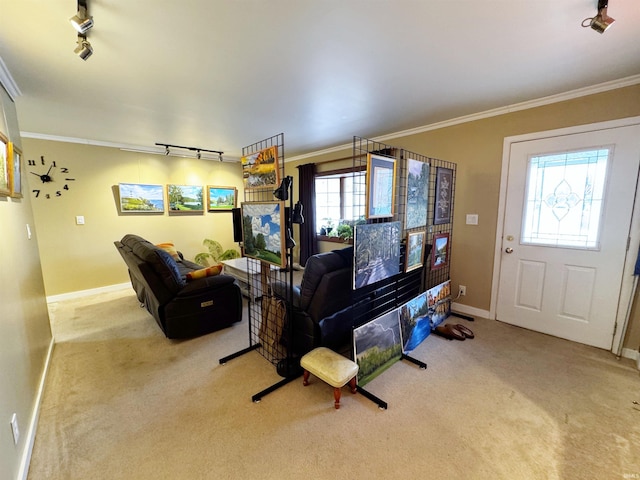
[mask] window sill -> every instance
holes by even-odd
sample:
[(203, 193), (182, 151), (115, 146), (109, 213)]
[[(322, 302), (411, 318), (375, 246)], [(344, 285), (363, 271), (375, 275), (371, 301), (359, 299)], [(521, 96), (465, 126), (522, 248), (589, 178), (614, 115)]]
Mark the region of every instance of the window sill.
[(337, 237), (322, 235), (317, 234), (315, 238), (319, 241), (322, 241), (334, 243), (347, 244), (353, 244), (353, 240), (352, 239), (348, 240), (345, 240), (339, 237)]

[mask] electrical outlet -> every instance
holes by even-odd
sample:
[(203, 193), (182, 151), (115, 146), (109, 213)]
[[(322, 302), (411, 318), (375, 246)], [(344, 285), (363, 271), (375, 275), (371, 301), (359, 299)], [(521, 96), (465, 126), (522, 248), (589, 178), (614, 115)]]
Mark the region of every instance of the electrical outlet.
[(17, 446), (19, 438), (20, 434), (18, 424), (17, 415), (18, 414), (14, 413), (11, 418), (10, 425), (11, 423), (12, 432), (15, 446), (16, 444)]
[(466, 294), (466, 286), (464, 285), (459, 285), (459, 296), (465, 296)]

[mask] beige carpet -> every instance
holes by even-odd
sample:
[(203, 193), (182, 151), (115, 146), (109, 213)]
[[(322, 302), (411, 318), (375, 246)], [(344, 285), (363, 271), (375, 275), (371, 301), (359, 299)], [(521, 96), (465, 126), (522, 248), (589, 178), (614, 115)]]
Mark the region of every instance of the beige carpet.
[(617, 360), (607, 352), (487, 320), (468, 322), (451, 317), (476, 331), (476, 339), (459, 342), (430, 336), (412, 354), (429, 365), (425, 371), (404, 360), (367, 385), (369, 391), (390, 404), (384, 411), (360, 394), (352, 395), (345, 386), (341, 410), (334, 410), (332, 388), (314, 378), (307, 388), (297, 379), (253, 404), (250, 397), (280, 380), (273, 366), (254, 351), (220, 366), (218, 360), (249, 345), (246, 319), (238, 325), (194, 340), (175, 342), (166, 339), (146, 311), (139, 308), (132, 291), (122, 292), (51, 304), (53, 330), (57, 341), (46, 386), (28, 479), (33, 480), (76, 479), (537, 479), (613, 479), (640, 478), (640, 406), (640, 376), (631, 360)]

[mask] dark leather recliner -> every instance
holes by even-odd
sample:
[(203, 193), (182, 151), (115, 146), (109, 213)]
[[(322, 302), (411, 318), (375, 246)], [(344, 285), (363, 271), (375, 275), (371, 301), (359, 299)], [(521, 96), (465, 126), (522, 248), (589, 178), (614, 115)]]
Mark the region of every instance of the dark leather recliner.
[[(287, 338), (288, 328), (283, 337), (283, 343), (287, 344), (290, 340), (292, 352), (301, 355), (321, 345), (336, 350), (342, 349), (351, 342), (351, 334), (356, 316), (352, 302), (352, 286), (353, 246), (343, 249), (314, 255), (307, 260), (301, 284), (293, 287), (291, 324), (292, 332), (291, 339)], [(275, 294), (285, 299), (288, 297), (285, 284), (277, 283), (274, 287)]]
[(173, 339), (195, 337), (221, 329), (241, 320), (242, 316), (242, 298), (240, 289), (232, 276), (222, 274), (186, 281), (186, 273), (204, 268), (181, 257), (176, 261), (170, 254), (137, 235), (128, 234), (114, 243), (127, 265), (131, 282), (138, 299), (154, 318), (167, 337)]

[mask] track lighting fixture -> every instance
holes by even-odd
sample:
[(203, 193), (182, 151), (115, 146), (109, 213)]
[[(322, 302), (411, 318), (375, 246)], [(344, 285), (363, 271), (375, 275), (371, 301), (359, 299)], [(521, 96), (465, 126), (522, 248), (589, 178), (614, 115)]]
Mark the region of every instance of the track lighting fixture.
[(93, 17), (88, 14), (86, 3), (86, 0), (78, 0), (77, 13), (72, 17), (69, 20), (72, 25), (79, 33), (83, 34), (93, 27), (94, 24)]
[(78, 55), (82, 59), (86, 61), (93, 53), (93, 49), (91, 45), (84, 35), (78, 35), (77, 40), (77, 45), (75, 49), (74, 48), (74, 53)]
[(170, 148), (177, 149), (182, 149), (191, 151), (195, 152), (195, 158), (200, 159), (204, 158), (207, 159), (216, 159), (209, 156), (203, 156), (202, 152), (218, 154), (218, 161), (223, 161), (222, 156), (224, 152), (216, 150), (210, 150), (197, 147), (182, 146), (169, 144), (159, 143), (155, 143), (156, 146), (161, 146), (165, 147), (165, 155), (171, 155)]
[(613, 18), (608, 16), (607, 12), (608, 4), (608, 0), (598, 0), (598, 14), (594, 17), (586, 18), (582, 23), (583, 28), (590, 27), (594, 30), (601, 34), (605, 32), (615, 21)]
[(288, 200), (289, 196), (289, 189), (291, 186), (293, 179), (294, 178), (290, 176), (286, 176), (282, 181), (279, 187), (275, 191), (274, 189), (273, 195), (278, 199), (282, 201)]

